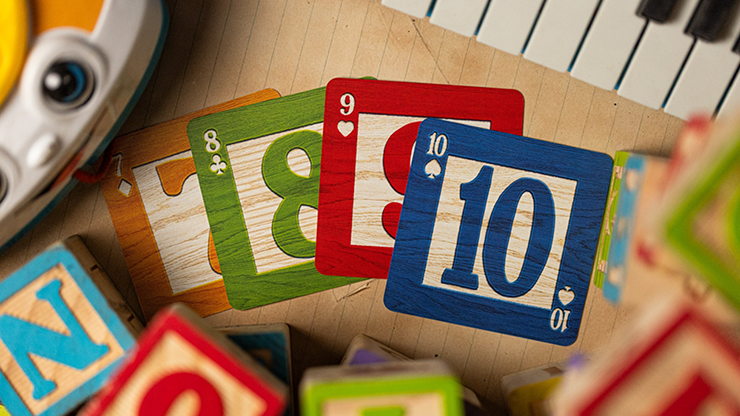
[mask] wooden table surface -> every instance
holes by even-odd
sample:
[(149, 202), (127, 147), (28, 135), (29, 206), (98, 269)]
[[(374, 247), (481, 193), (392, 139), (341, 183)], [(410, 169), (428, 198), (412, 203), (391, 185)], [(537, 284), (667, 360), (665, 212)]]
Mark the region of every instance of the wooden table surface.
[[(373, 76), (377, 79), (482, 86), (519, 89), (525, 98), (524, 135), (615, 155), (616, 150), (632, 150), (660, 155), (669, 153), (684, 122), (659, 110), (652, 110), (578, 80), (440, 28), (381, 5), (377, 0), (167, 0), (171, 18), (169, 33), (159, 66), (133, 113), (124, 125), (123, 134), (269, 87), (287, 95), (326, 85), (334, 77)], [(629, 314), (609, 304), (592, 285), (585, 306), (580, 336), (573, 346), (562, 347), (390, 312), (383, 305), (384, 280), (373, 280), (246, 311), (229, 310), (207, 318), (212, 325), (220, 327), (259, 323), (286, 322), (292, 327), (294, 378), (297, 382), (306, 366), (337, 364), (351, 339), (361, 332), (413, 358), (439, 357), (447, 362), (495, 415), (504, 410), (499, 378), (521, 370), (567, 359), (571, 354), (593, 352), (605, 344), (617, 326), (629, 321)], [(138, 301), (99, 185), (80, 184), (40, 223), (0, 258), (0, 276), (6, 276), (52, 243), (71, 235), (79, 234), (129, 302), (138, 310)]]

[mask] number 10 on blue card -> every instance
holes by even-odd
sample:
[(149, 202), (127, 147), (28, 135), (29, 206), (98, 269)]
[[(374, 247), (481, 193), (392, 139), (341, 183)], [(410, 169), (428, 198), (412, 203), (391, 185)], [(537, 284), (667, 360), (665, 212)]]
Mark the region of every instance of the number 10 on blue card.
[(611, 171), (611, 159), (603, 154), (437, 120), (427, 120), (420, 127), (386, 290), (385, 303), (391, 310), (563, 345), (570, 345), (577, 337)]

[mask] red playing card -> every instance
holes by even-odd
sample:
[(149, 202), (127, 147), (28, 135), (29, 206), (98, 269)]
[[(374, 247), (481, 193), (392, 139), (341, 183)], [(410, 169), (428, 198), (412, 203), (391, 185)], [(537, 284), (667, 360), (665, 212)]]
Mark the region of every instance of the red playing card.
[(518, 135), (522, 133), (524, 102), (521, 94), (518, 90), (354, 79), (334, 79), (327, 85), (321, 169), (316, 254), (316, 267), (322, 274), (374, 278), (386, 278), (388, 272), (414, 145), (419, 124), (424, 118), (434, 117)]

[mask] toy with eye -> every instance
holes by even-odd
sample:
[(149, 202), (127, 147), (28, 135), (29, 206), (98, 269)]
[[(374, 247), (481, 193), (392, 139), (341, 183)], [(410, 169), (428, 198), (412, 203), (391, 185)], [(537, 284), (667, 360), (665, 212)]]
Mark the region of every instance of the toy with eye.
[(56, 205), (77, 182), (72, 177), (73, 172), (98, 158), (125, 120), (144, 88), (159, 57), (166, 33), (168, 17), (166, 8), (160, 0), (77, 0), (66, 2), (55, 0), (1, 0), (0, 5), (0, 252), (9, 247)]

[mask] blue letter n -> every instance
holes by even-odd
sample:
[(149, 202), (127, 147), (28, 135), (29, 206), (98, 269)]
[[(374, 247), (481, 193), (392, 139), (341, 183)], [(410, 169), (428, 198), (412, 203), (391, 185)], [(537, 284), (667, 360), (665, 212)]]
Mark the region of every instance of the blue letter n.
[(30, 359), (30, 354), (34, 354), (68, 366), (78, 370), (84, 369), (106, 354), (110, 349), (105, 345), (98, 345), (93, 342), (84, 331), (60, 296), (61, 281), (54, 280), (39, 290), (36, 294), (37, 299), (49, 302), (68, 329), (70, 334), (65, 335), (7, 315), (0, 316), (0, 338), (9, 350), (20, 367), (29, 379), (33, 385), (33, 398), (38, 401), (51, 393), (57, 387), (54, 382), (43, 377)]

